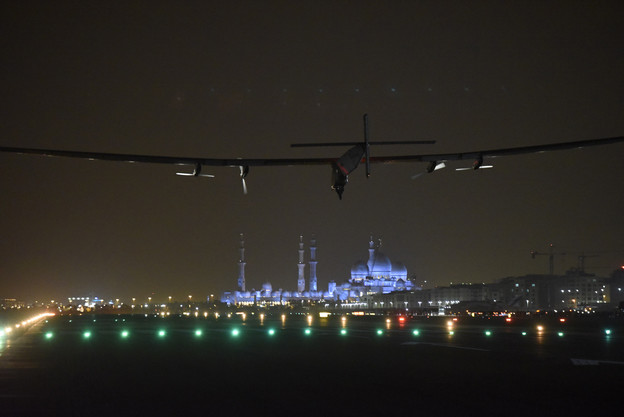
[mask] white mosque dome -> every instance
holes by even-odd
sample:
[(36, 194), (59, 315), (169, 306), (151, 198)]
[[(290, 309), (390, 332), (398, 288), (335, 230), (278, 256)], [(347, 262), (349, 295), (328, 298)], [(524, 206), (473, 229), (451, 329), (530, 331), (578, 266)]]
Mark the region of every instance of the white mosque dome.
[(399, 262), (392, 262), (392, 275), (398, 277), (407, 277), (407, 269), (403, 263)]
[(283, 291), (282, 294), (283, 297), (291, 297), (291, 292), (287, 291)]
[(262, 284), (262, 290), (265, 291), (271, 292), (272, 290), (272, 284), (270, 282), (266, 282)]
[(382, 253), (378, 251), (375, 252), (372, 262), (372, 267), (371, 276), (375, 277), (382, 276), (390, 276), (392, 269), (392, 264), (388, 257)]
[(369, 274), (368, 267), (366, 263), (362, 261), (358, 261), (352, 266), (351, 270), (351, 274), (352, 278), (362, 278), (362, 279), (366, 278)]

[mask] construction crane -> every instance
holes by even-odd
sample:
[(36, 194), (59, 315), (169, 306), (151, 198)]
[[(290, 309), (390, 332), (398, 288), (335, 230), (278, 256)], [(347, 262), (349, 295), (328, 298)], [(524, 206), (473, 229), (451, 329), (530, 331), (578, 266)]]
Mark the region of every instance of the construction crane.
[(551, 244), (549, 244), (549, 252), (547, 253), (541, 253), (535, 250), (531, 250), (530, 253), (533, 259), (535, 259), (537, 255), (538, 256), (548, 256), (549, 258), (549, 275), (554, 275), (554, 257), (557, 256), (566, 255), (566, 253), (555, 253), (554, 250), (554, 246), (551, 242)]

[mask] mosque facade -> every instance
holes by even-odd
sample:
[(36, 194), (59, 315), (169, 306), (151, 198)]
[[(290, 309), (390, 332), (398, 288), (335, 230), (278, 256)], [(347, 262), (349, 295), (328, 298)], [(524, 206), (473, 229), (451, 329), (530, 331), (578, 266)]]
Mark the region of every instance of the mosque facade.
[(349, 279), (339, 284), (334, 281), (329, 281), (326, 292), (318, 290), (316, 271), (317, 262), (316, 257), (316, 237), (312, 238), (309, 243), (309, 275), (306, 281), (304, 256), (305, 252), (303, 236), (299, 236), (298, 255), (298, 262), (297, 289), (293, 291), (278, 289), (274, 291), (271, 282), (263, 283), (260, 290), (246, 290), (245, 269), (245, 243), (243, 234), (241, 234), (239, 252), (237, 290), (224, 292), (221, 297), (221, 301), (229, 305), (284, 305), (300, 302), (359, 302), (361, 297), (376, 294), (386, 294), (397, 291), (408, 291), (419, 289), (409, 280), (406, 266), (399, 262), (393, 262), (384, 254), (380, 251), (381, 245), (381, 239), (376, 245), (371, 235), (368, 251), (368, 261), (357, 261), (352, 267)]

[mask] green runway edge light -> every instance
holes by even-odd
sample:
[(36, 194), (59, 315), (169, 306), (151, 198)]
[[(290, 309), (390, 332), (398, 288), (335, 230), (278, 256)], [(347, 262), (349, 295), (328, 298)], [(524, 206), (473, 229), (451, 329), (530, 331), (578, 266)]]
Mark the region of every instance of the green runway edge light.
[(239, 336), (240, 333), (238, 329), (233, 329), (231, 333), (231, 335), (235, 337)]
[(53, 337), (53, 333), (52, 332), (48, 332), (45, 334), (45, 338), (47, 339), (51, 339)]
[(420, 333), (419, 330), (413, 330), (412, 334), (415, 336), (419, 336)]
[(379, 329), (376, 331), (377, 336), (378, 335), (383, 335), (383, 330)]
[(491, 336), (491, 331), (487, 330), (486, 332), (485, 330), (485, 335), (487, 336)]
[(341, 329), (340, 334), (344, 336), (345, 335), (347, 334), (347, 330), (345, 329)]
[(129, 332), (125, 330), (121, 332), (121, 337), (123, 338), (127, 338), (129, 336)]
[(158, 332), (158, 336), (162, 338), (163, 336), (164, 338), (166, 334), (165, 330), (161, 330)]
[(304, 334), (307, 335), (311, 335), (311, 330), (310, 328), (306, 328), (304, 331)]
[(564, 333), (563, 332), (559, 332), (557, 333), (559, 337), (563, 337), (564, 335)]
[(275, 335), (275, 330), (273, 329), (269, 329), (268, 331), (268, 335), (271, 336)]
[(91, 337), (91, 332), (89, 331), (87, 331), (83, 333), (83, 338), (88, 339)]
[(196, 337), (201, 337), (203, 333), (202, 330), (198, 330), (200, 329), (196, 330), (195, 331), (194, 333)]
[(524, 336), (528, 335), (527, 334), (527, 332), (523, 331), (521, 334)]
[(611, 335), (611, 330), (609, 329), (605, 329), (605, 333), (607, 336)]

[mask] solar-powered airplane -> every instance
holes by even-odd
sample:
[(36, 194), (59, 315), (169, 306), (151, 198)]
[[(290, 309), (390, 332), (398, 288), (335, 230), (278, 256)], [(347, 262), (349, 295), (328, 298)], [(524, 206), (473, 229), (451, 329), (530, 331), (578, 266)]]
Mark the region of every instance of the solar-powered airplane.
[(251, 167), (307, 165), (329, 165), (332, 170), (332, 188), (341, 199), (350, 174), (356, 169), (361, 162), (365, 163), (366, 178), (371, 175), (370, 164), (379, 163), (414, 162), (427, 162), (426, 172), (431, 173), (444, 167), (446, 161), (473, 160), (471, 169), (475, 170), (490, 167), (483, 164), (485, 158), (562, 150), (612, 144), (624, 141), (624, 136), (520, 147), (441, 154), (422, 154), (383, 156), (371, 156), (370, 145), (432, 144), (436, 141), (391, 141), (375, 142), (369, 140), (368, 117), (365, 113), (364, 118), (364, 140), (360, 142), (344, 142), (292, 144), (293, 147), (351, 146), (341, 157), (316, 158), (236, 159), (162, 156), (91, 152), (30, 148), (8, 147), (0, 146), (0, 152), (53, 156), (112, 161), (153, 163), (190, 166), (195, 167), (191, 173), (178, 172), (177, 175), (200, 177), (213, 177), (213, 175), (202, 173), (202, 168), (206, 166), (229, 167), (239, 167), (244, 194), (248, 192), (245, 181)]

